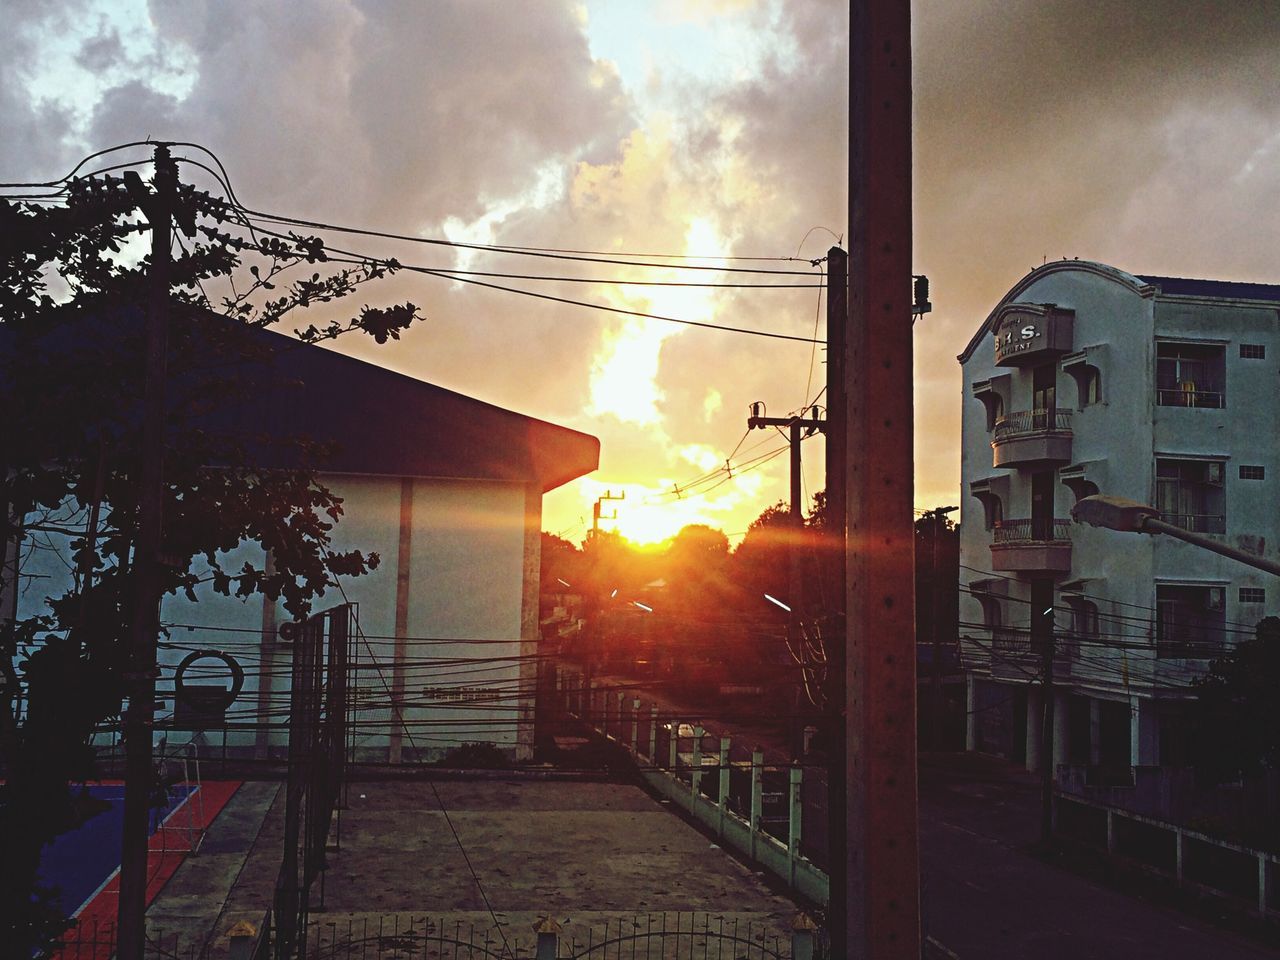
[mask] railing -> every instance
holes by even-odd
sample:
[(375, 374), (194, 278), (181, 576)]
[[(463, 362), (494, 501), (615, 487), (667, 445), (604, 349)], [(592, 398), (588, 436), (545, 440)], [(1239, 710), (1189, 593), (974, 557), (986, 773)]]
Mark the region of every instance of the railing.
[(1053, 807), (1054, 834), (1093, 845), (1140, 868), (1169, 877), (1177, 884), (1244, 902), (1263, 918), (1273, 919), (1278, 917), (1274, 877), (1280, 861), (1275, 854), (1237, 844), (1171, 823), (1076, 796), (1055, 791)]
[(1027, 542), (1071, 541), (1071, 522), (1064, 519), (1023, 518), (1002, 520), (997, 522), (994, 529), (994, 541), (1001, 544)]
[(1012, 413), (999, 418), (995, 421), (993, 438), (995, 443), (1033, 434), (1047, 432), (1069, 432), (1071, 427), (1071, 412), (1062, 410), (1037, 409)]
[(763, 751), (758, 747), (746, 752), (727, 737), (711, 737), (700, 725), (691, 725), (660, 711), (655, 703), (642, 712), (640, 699), (631, 693), (604, 689), (574, 672), (557, 673), (558, 699), (567, 713), (628, 754), (641, 777), (657, 792), (685, 810), (691, 817), (716, 834), (722, 846), (732, 848), (770, 872), (812, 902), (825, 902), (829, 894), (827, 873), (806, 854), (812, 852), (802, 840), (805, 770), (799, 765), (765, 764)]
[(1208, 408), (1223, 408), (1225, 404), (1224, 393), (1213, 383), (1183, 381), (1172, 384), (1160, 384), (1157, 389), (1157, 405)]

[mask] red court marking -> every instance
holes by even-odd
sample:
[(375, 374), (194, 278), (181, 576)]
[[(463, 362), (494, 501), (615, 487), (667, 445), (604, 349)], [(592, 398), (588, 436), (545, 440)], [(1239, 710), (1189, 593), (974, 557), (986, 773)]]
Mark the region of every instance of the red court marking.
[[(169, 814), (148, 841), (148, 882), (145, 902), (150, 905), (189, 853), (187, 828), (205, 829), (215, 819), (240, 786), (243, 781), (214, 781), (204, 783)], [(119, 893), (119, 867), (104, 885), (79, 910), (71, 927), (61, 938), (63, 946), (52, 955), (56, 960), (110, 960), (114, 949)], [(100, 781), (110, 785), (116, 781)]]

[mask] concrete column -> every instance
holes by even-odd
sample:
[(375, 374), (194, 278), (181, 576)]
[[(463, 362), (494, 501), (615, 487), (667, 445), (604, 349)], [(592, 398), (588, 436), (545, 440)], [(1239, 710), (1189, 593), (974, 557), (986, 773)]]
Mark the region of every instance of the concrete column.
[(1035, 772), (1041, 770), (1041, 736), (1043, 725), (1043, 696), (1039, 686), (1028, 689), (1026, 705), (1026, 759), (1025, 766), (1028, 771)]
[(1095, 766), (1101, 763), (1101, 702), (1095, 698), (1089, 698), (1090, 724), (1089, 764)]
[(705, 733), (704, 728), (700, 725), (696, 725), (694, 731), (693, 756), (691, 778), (691, 791), (696, 799), (700, 794), (702, 774), (702, 746)]
[(750, 836), (750, 857), (754, 860), (757, 855), (757, 845), (762, 809), (762, 784), (764, 757), (763, 750), (758, 747), (753, 751), (751, 765), (751, 793), (749, 818)]
[(639, 716), (641, 703), (640, 698), (633, 698), (630, 743), (630, 750), (633, 757), (637, 759), (639, 755), (638, 750), (639, 742), (638, 738), (639, 730)]
[[(394, 764), (402, 763), (405, 728), (404, 713), (405, 698), (408, 620), (412, 578), (411, 568), (414, 494), (414, 479), (401, 478), (396, 580), (393, 664), (391, 688), (391, 711), (387, 760)], [(423, 757), (416, 757), (417, 762), (422, 762)]]
[(649, 738), (649, 744), (648, 757), (651, 765), (658, 766), (657, 748), (658, 710), (657, 704), (651, 704), (650, 715)]
[(976, 750), (977, 700), (976, 691), (976, 680), (974, 674), (966, 672), (966, 733), (965, 748), (968, 753)]
[(1154, 766), (1159, 764), (1159, 723), (1157, 705), (1153, 698), (1133, 697), (1131, 701), (1131, 764), (1135, 766)]
[(789, 816), (788, 849), (789, 872), (788, 883), (794, 888), (795, 882), (796, 862), (800, 854), (800, 848), (802, 825), (802, 768), (794, 763), (789, 772)]
[(720, 739), (719, 756), (718, 801), (718, 834), (723, 837), (728, 802), (730, 791), (730, 754), (731, 742), (729, 737), (723, 735)]
[(791, 955), (793, 960), (813, 960), (815, 953), (815, 934), (818, 926), (807, 915), (800, 913), (794, 921), (791, 942), (792, 948)]
[(1059, 765), (1066, 763), (1068, 758), (1069, 725), (1068, 720), (1068, 695), (1061, 692), (1055, 692), (1054, 699), (1053, 734), (1053, 760), (1055, 775)]

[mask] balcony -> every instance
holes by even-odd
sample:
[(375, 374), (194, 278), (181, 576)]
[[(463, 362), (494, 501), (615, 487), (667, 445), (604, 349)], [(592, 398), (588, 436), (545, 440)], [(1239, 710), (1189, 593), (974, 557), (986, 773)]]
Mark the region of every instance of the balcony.
[(1033, 410), (1012, 413), (996, 420), (991, 444), (993, 451), (993, 467), (1006, 467), (1070, 462), (1072, 445), (1071, 412), (1062, 410)]
[(992, 569), (996, 571), (1038, 573), (1065, 573), (1071, 570), (1072, 543), (1070, 537), (1070, 520), (1036, 518), (1003, 520), (994, 527), (994, 541), (991, 545)]
[(1072, 352), (1074, 312), (1048, 304), (1033, 304), (1013, 303), (1002, 307), (993, 328), (995, 342), (994, 357), (996, 365), (1013, 367), (1039, 365)]
[[(1039, 677), (1044, 670), (1045, 640), (1031, 638), (1026, 628), (992, 627), (984, 634), (966, 637), (970, 644), (987, 655), (982, 665), (988, 667), (993, 678), (1021, 681)], [(1060, 636), (1054, 639), (1054, 674), (1060, 681), (1071, 676), (1074, 648), (1066, 639)]]

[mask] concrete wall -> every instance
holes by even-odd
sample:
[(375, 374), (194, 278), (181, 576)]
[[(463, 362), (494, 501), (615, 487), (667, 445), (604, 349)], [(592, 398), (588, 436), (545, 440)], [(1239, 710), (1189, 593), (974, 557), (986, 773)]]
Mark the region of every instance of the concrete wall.
[[(368, 759), (434, 758), (465, 742), (489, 742), (521, 758), (532, 753), (533, 662), (537, 639), (537, 593), (541, 490), (518, 483), (344, 476), (322, 478), (343, 500), (343, 516), (332, 532), (334, 551), (356, 549), (380, 555), (380, 566), (367, 576), (347, 579), (313, 604), (317, 612), (351, 601), (358, 606), (360, 664), (379, 666), (358, 671), (357, 756)], [(171, 631), (160, 647), (162, 717), (171, 716), (173, 669), (190, 651), (221, 649), (236, 658), (246, 671), (242, 694), (228, 712), (227, 747), (279, 755), (288, 738), (285, 730), (249, 726), (258, 718), (287, 722), (292, 649), (277, 639), (275, 625), (290, 619), (281, 605), (257, 596), (246, 601), (220, 596), (203, 584), (194, 603), (183, 597), (166, 597), (160, 615)], [(70, 583), (65, 550), (41, 549), (27, 552), (18, 600), (19, 617), (39, 612), (47, 595), (56, 595)], [(224, 683), (226, 667), (206, 659), (188, 671), (186, 682)], [(245, 545), (225, 556), (230, 569), (246, 561), (260, 566), (265, 560), (260, 547)], [(220, 750), (222, 731), (205, 735), (205, 742)], [(393, 716), (393, 701), (399, 703), (407, 733)], [(171, 743), (186, 742), (191, 733), (174, 732)]]

